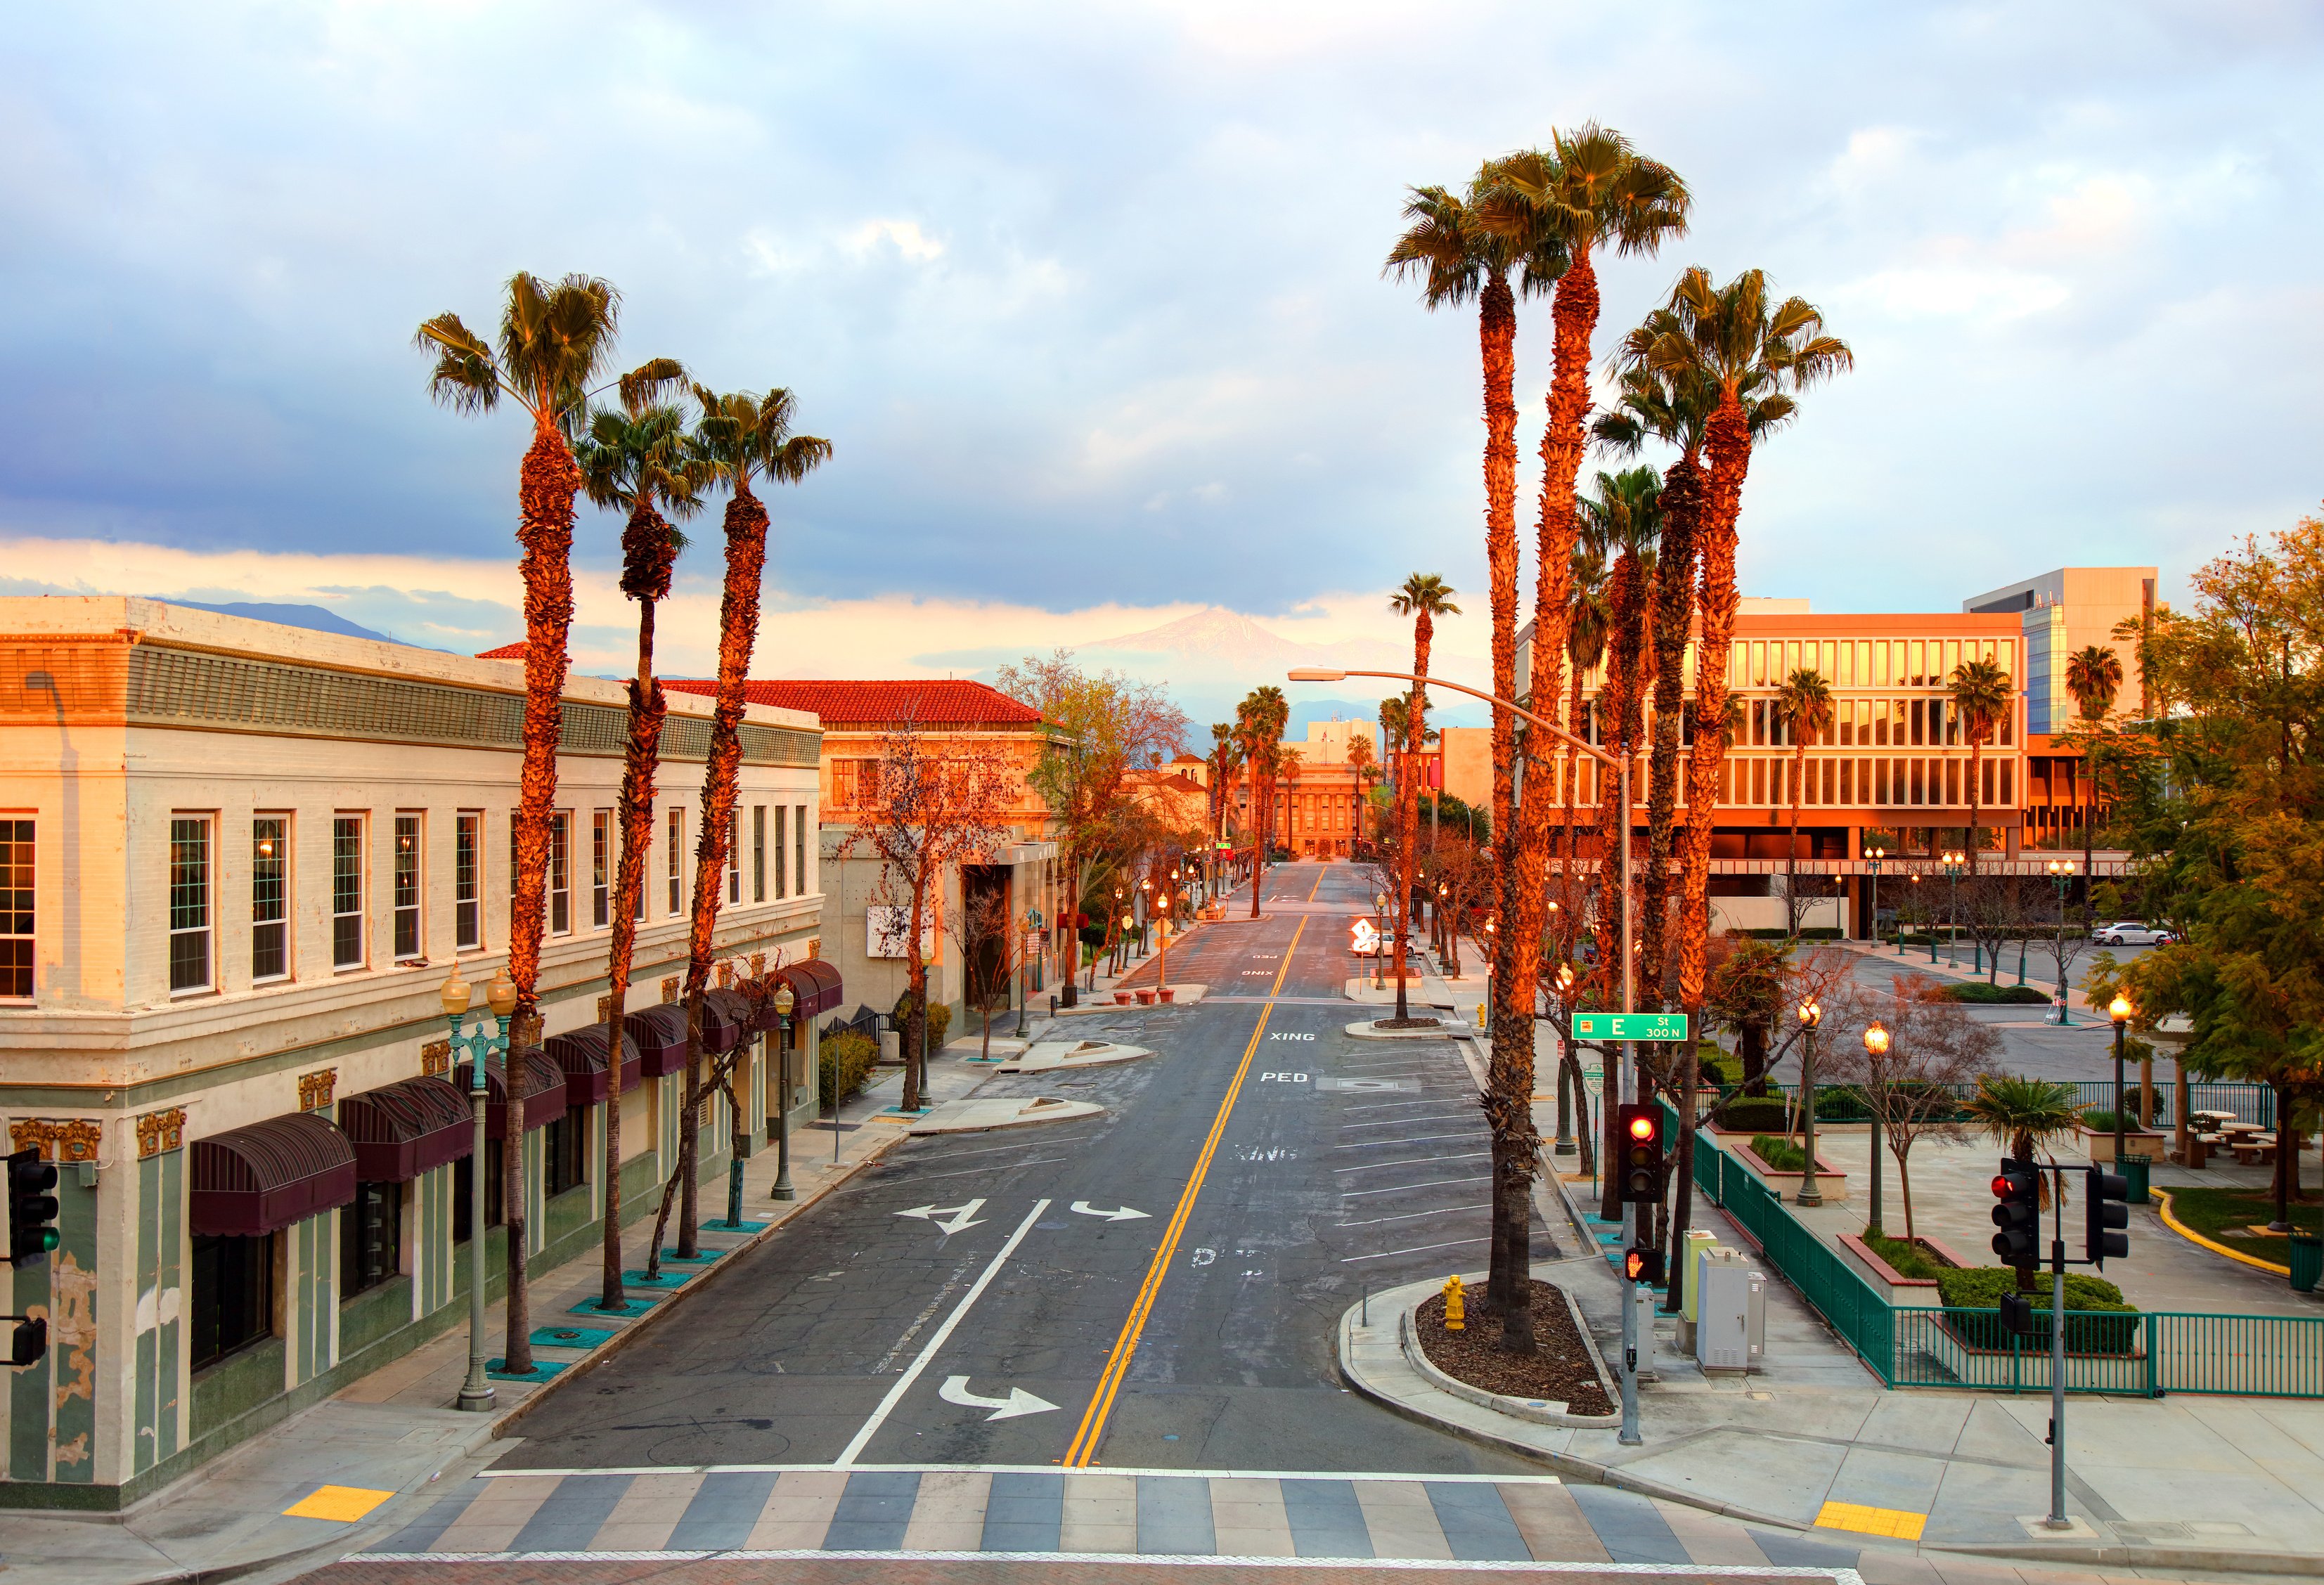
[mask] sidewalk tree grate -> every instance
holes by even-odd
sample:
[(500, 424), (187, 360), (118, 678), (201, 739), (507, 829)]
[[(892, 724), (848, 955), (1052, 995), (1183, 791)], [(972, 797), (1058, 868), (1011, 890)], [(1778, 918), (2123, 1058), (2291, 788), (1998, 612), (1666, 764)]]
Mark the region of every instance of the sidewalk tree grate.
[(495, 1357), (486, 1360), (486, 1373), (491, 1378), (521, 1381), (545, 1382), (568, 1368), (565, 1362), (535, 1361), (530, 1372), (512, 1372), (507, 1369), (505, 1359)]
[(642, 1314), (660, 1301), (660, 1296), (625, 1298), (621, 1305), (611, 1309), (604, 1307), (598, 1299), (586, 1300), (568, 1308), (567, 1313), (579, 1315), (613, 1316), (632, 1316)]
[(675, 1288), (691, 1280), (699, 1274), (695, 1271), (673, 1272), (666, 1270), (650, 1277), (643, 1269), (624, 1271), (622, 1277), (625, 1285), (651, 1288)]
[[(764, 1230), (770, 1223), (764, 1221), (744, 1221), (737, 1222), (728, 1222), (721, 1218), (704, 1221), (701, 1225), (704, 1230), (731, 1233), (752, 1234)], [(669, 1258), (666, 1251), (665, 1258)]]
[(664, 1248), (661, 1258), (666, 1261), (683, 1261), (690, 1264), (706, 1263), (715, 1260), (728, 1251), (713, 1249), (704, 1249), (692, 1256), (682, 1255), (674, 1249)]
[(534, 1330), (530, 1335), (530, 1342), (536, 1348), (543, 1347), (578, 1350), (595, 1349), (615, 1335), (612, 1331), (576, 1327), (541, 1327)]

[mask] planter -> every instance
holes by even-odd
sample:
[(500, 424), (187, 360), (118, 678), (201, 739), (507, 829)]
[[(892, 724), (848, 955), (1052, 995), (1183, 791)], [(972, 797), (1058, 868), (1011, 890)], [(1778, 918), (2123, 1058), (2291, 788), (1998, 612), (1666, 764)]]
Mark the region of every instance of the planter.
[[(1795, 1200), (1807, 1175), (1803, 1171), (1784, 1171), (1772, 1167), (1752, 1149), (1748, 1142), (1738, 1141), (1727, 1147), (1780, 1198)], [(1815, 1174), (1818, 1191), (1825, 1203), (1846, 1201), (1849, 1196), (1846, 1175), (1818, 1156)]]
[[(2124, 1141), (2126, 1157), (2156, 1161), (2163, 1158), (2169, 1137), (2157, 1131), (2126, 1131)], [(2093, 1163), (2111, 1163), (2115, 1160), (2113, 1130), (2098, 1131), (2079, 1125), (2078, 1129), (2083, 1139), (2088, 1157)]]
[[(1969, 1366), (1944, 1359), (1944, 1344), (1950, 1344), (1965, 1360), (1973, 1356), (2006, 1359), (2011, 1355), (2011, 1336), (2003, 1330), (1997, 1312), (1941, 1310), (1924, 1341), (1939, 1344), (1930, 1350), (1960, 1379), (1982, 1384), (1990, 1381), (1990, 1367)], [(2079, 1360), (2116, 1360), (2144, 1357), (2144, 1315), (2130, 1312), (2068, 1311), (2066, 1327), (2069, 1387), (2079, 1386), (2073, 1366)], [(2050, 1313), (2045, 1307), (2034, 1310), (2034, 1332), (2017, 1341), (2024, 1386), (2047, 1386), (2051, 1335)]]
[[(1619, 1411), (1602, 1416), (1571, 1412), (1564, 1404), (1550, 1400), (1519, 1399), (1496, 1394), (1451, 1377), (1428, 1359), (1415, 1332), (1414, 1311), (1432, 1295), (1424, 1292), (1418, 1303), (1402, 1309), (1397, 1321), (1399, 1349), (1408, 1365), (1432, 1387), (1483, 1408), (1536, 1424), (1605, 1429), (1616, 1427), (1620, 1424)], [(1600, 1388), (1609, 1402), (1619, 1404), (1619, 1390), (1573, 1300), (1566, 1294), (1566, 1304), (1600, 1379)], [(1481, 1293), (1485, 1278), (1480, 1273), (1474, 1283), (1475, 1290)]]
[(1158, 1000), (1162, 1002), (1167, 1004), (1175, 1001), (1176, 989), (1165, 986), (1158, 989), (1157, 992)]
[(1134, 992), (1138, 1005), (1150, 1006), (1155, 1004), (1157, 991), (1148, 989), (1139, 989)]
[(1112, 994), (1116, 1004), (1125, 1006), (1131, 1005), (1133, 1000), (1133, 993), (1126, 990), (1116, 990)]
[[(1899, 1272), (1856, 1234), (1842, 1234), (1838, 1240), (1847, 1250), (1867, 1265), (1875, 1275), (1892, 1287), (1926, 1290), (1932, 1293), (1939, 1287), (1936, 1279), (1909, 1277)], [(1923, 1235), (1917, 1239), (1923, 1251), (1947, 1266), (1959, 1269), (1972, 1265), (1935, 1238)]]

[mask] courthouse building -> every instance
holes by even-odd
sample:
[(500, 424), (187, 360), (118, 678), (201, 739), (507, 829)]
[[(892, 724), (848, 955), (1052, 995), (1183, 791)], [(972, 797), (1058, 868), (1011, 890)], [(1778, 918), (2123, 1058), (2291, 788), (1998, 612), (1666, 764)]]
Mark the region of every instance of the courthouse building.
[[(61, 1247), (44, 1261), (0, 1274), (7, 1311), (49, 1320), (48, 1357), (12, 1375), (0, 1411), (8, 1505), (117, 1508), (466, 1318), (471, 1123), (438, 997), (453, 963), (479, 991), (506, 961), (523, 699), (519, 667), (127, 598), (0, 598), (0, 1107), (12, 1148), (35, 1147), (59, 1165)], [(518, 1130), (534, 1268), (595, 1251), (608, 1197), (601, 1165), (606, 1104), (622, 1106), (623, 1163), (613, 1198), (624, 1220), (648, 1211), (677, 1149), (686, 1031), (674, 998), (684, 963), (709, 700), (672, 697), (625, 1037), (614, 1062), (602, 1024), (625, 716), (622, 687), (576, 676), (566, 690), (540, 997), (541, 1044), (489, 1069), (495, 1121), (485, 1168), (496, 1182), (505, 1134)], [(837, 977), (820, 959), (818, 725), (811, 714), (753, 705), (743, 722), (738, 840), (715, 940), (721, 975), (787, 976), (800, 997), (788, 1103), (797, 1122), (814, 1117), (812, 1017), (838, 1000)], [(726, 1037), (754, 1048), (740, 1085), (755, 1138), (784, 1101), (758, 1029), (735, 1024)], [(730, 1128), (715, 1107), (702, 1134), (705, 1176), (723, 1172)]]

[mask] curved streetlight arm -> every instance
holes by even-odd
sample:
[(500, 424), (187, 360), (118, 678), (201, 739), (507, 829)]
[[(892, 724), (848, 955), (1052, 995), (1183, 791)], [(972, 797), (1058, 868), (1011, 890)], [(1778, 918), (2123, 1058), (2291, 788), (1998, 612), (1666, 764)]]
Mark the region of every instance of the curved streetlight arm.
[(1334, 682), (1351, 677), (1367, 677), (1423, 683), (1467, 695), (1513, 713), (1568, 745), (1609, 766), (1617, 763), (1615, 757), (1590, 744), (1533, 713), (1486, 692), (1434, 677), (1377, 670), (1351, 670), (1305, 668), (1290, 669), (1287, 681)]

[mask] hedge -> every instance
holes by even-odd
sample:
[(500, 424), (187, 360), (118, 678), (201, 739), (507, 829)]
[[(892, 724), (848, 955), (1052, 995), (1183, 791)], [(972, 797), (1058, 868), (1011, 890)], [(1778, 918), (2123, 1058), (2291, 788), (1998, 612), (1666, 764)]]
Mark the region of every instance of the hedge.
[(827, 1035), (820, 1040), (819, 1091), (821, 1106), (834, 1109), (862, 1090), (880, 1056), (877, 1041), (858, 1030), (845, 1030), (835, 1035)]
[(1787, 1129), (1790, 1125), (1791, 1110), (1783, 1101), (1775, 1098), (1738, 1096), (1724, 1102), (1714, 1113), (1714, 1121), (1722, 1128), (1738, 1131), (1748, 1129), (1755, 1132)]
[[(2125, 1302), (2116, 1285), (2086, 1274), (2070, 1274), (2066, 1279), (2066, 1347), (2074, 1353), (2127, 1354), (2139, 1336), (2138, 1307)], [(1997, 1311), (2002, 1295), (2017, 1290), (2016, 1272), (2006, 1267), (1982, 1267), (1943, 1270), (1937, 1278), (1941, 1301), (1949, 1310)], [(2010, 1336), (2001, 1327), (1997, 1314), (1948, 1315), (1947, 1322), (1970, 1347), (1998, 1350), (2009, 1347)], [(2052, 1346), (2047, 1314), (2051, 1303), (2052, 1285), (2045, 1276), (2026, 1296), (2034, 1307), (2036, 1330), (2023, 1346), (2045, 1350)]]
[(2051, 1005), (2052, 993), (2032, 986), (1997, 985), (1981, 981), (1959, 981), (1947, 986), (1939, 994), (1955, 1002), (1986, 1004), (2026, 1004)]

